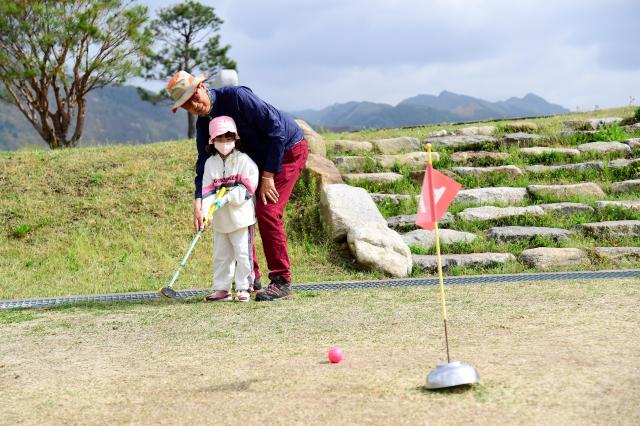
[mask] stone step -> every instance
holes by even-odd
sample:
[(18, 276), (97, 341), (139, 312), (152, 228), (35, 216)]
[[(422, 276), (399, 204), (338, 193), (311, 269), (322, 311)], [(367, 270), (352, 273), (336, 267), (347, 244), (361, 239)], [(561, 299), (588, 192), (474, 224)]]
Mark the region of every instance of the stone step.
[(640, 138), (629, 138), (631, 139), (627, 139), (623, 142), (626, 144), (633, 150), (640, 149)]
[(588, 170), (603, 171), (604, 169), (604, 161), (590, 161), (592, 162), (572, 163), (557, 165), (535, 165), (525, 166), (525, 171), (532, 173), (547, 173), (559, 171), (584, 171)]
[(370, 193), (371, 197), (376, 203), (391, 202), (397, 205), (401, 203), (401, 201), (405, 201), (415, 199), (417, 200), (419, 196), (418, 195), (396, 194), (374, 193)]
[(575, 248), (558, 248), (540, 247), (538, 248), (523, 250), (520, 256), (520, 261), (527, 266), (533, 268), (540, 270), (545, 270), (555, 268), (564, 268), (568, 267), (575, 268), (580, 268), (590, 265), (587, 251)]
[(487, 237), (498, 242), (530, 241), (539, 236), (549, 238), (557, 242), (558, 241), (567, 240), (572, 232), (564, 229), (545, 227), (508, 226), (502, 227), (494, 227), (487, 230)]
[(584, 152), (602, 154), (617, 153), (626, 154), (631, 152), (631, 149), (629, 145), (619, 142), (615, 141), (608, 142), (601, 141), (597, 142), (593, 142), (581, 144), (576, 147), (580, 152)]
[(458, 214), (458, 218), (470, 221), (487, 221), (508, 218), (518, 217), (528, 215), (539, 216), (544, 214), (544, 211), (538, 206), (516, 207), (506, 207), (485, 206), (481, 207), (476, 207), (468, 208)]
[[(337, 168), (343, 173), (364, 173), (367, 166), (376, 166), (388, 169), (393, 167), (397, 164), (401, 166), (408, 166), (414, 169), (421, 170), (425, 169), (428, 162), (428, 153), (423, 151), (418, 151), (405, 154), (385, 155), (378, 155), (370, 157), (364, 156), (335, 156), (333, 160)], [(440, 154), (436, 152), (432, 152), (432, 161), (438, 161), (440, 158)]]
[(485, 167), (454, 167), (450, 170), (458, 175), (463, 176), (483, 177), (487, 176), (504, 174), (512, 177), (519, 176), (524, 174), (521, 169), (514, 165), (503, 165), (505, 166)]
[(403, 179), (403, 176), (401, 174), (389, 172), (383, 172), (381, 173), (351, 173), (343, 175), (343, 179), (348, 183), (359, 182), (363, 181), (373, 183), (391, 183)]
[(376, 150), (383, 154), (397, 154), (403, 152), (407, 152), (418, 151), (420, 148), (420, 143), (418, 139), (412, 137), (408, 137), (403, 137), (372, 140), (370, 141)]
[(545, 214), (548, 213), (553, 213), (561, 215), (565, 215), (569, 216), (578, 213), (592, 213), (596, 210), (594, 208), (588, 205), (580, 203), (566, 202), (561, 202), (559, 203), (539, 204), (538, 207), (542, 208)]
[(600, 257), (608, 260), (616, 264), (622, 261), (640, 261), (640, 247), (595, 247), (594, 249), (596, 254)]
[(625, 167), (640, 165), (640, 158), (635, 158), (637, 159), (619, 159), (613, 160), (608, 162), (608, 167), (612, 169), (616, 169), (627, 168)]
[(427, 137), (422, 143), (430, 143), (436, 147), (441, 146), (454, 149), (479, 148), (488, 143), (496, 144), (498, 141), (495, 137), (479, 135), (457, 135), (453, 136)]
[(458, 202), (484, 204), (500, 202), (511, 203), (520, 203), (524, 202), (528, 195), (526, 188), (518, 187), (489, 187), (485, 188), (479, 188), (460, 190), (457, 195), (454, 201)]
[(617, 201), (600, 201), (596, 202), (596, 209), (599, 211), (605, 210), (608, 207), (618, 207), (640, 212), (640, 200), (621, 200)]
[[(494, 266), (516, 260), (515, 256), (510, 253), (474, 253), (470, 254), (447, 254), (441, 256), (442, 266), (443, 272), (454, 267), (487, 267)], [(415, 266), (425, 271), (432, 272), (437, 272), (437, 256), (433, 255), (413, 255), (413, 261)]]
[(547, 139), (544, 135), (534, 134), (523, 132), (517, 132), (513, 133), (505, 134), (502, 141), (505, 145), (514, 145), (520, 147), (530, 147), (535, 145)]
[(463, 135), (477, 135), (490, 136), (498, 129), (494, 126), (473, 126), (467, 127), (460, 128), (456, 130), (456, 134)]
[(618, 221), (610, 221), (587, 223), (582, 224), (577, 226), (586, 234), (597, 238), (608, 237), (616, 237), (620, 238), (629, 237), (640, 237), (640, 220), (620, 220)]
[(572, 148), (548, 147), (537, 147), (520, 148), (519, 151), (522, 155), (527, 156), (538, 156), (546, 154), (554, 154), (552, 153), (563, 155), (575, 157), (580, 155), (580, 151), (576, 149)]
[[(408, 229), (417, 229), (418, 227), (415, 222), (416, 222), (416, 214), (408, 214), (406, 215), (400, 215), (387, 218), (388, 227), (397, 231)], [(454, 217), (450, 212), (446, 212), (443, 216), (438, 223), (442, 225), (451, 223), (454, 221)]]
[(335, 152), (346, 152), (356, 154), (360, 154), (367, 153), (373, 151), (373, 146), (371, 142), (365, 141), (339, 140), (327, 140), (325, 141), (327, 148), (331, 148)]
[(633, 180), (629, 180), (618, 182), (613, 183), (611, 187), (611, 193), (616, 194), (625, 193), (640, 192), (640, 179), (635, 179)]
[(459, 151), (450, 155), (449, 159), (454, 162), (459, 163), (473, 163), (478, 162), (482, 160), (503, 161), (507, 160), (510, 156), (510, 154), (506, 152), (477, 151)]
[(559, 198), (563, 198), (579, 196), (584, 196), (603, 197), (606, 195), (602, 189), (596, 184), (592, 182), (587, 182), (585, 183), (563, 185), (528, 185), (527, 190), (532, 196), (536, 197), (551, 196)]
[[(413, 245), (428, 249), (429, 249), (435, 246), (435, 231), (430, 231), (422, 229), (419, 229), (403, 234), (402, 238), (406, 244), (410, 246)], [(440, 229), (439, 232), (440, 244), (448, 244), (462, 242), (471, 242), (478, 238), (476, 234), (448, 229)]]

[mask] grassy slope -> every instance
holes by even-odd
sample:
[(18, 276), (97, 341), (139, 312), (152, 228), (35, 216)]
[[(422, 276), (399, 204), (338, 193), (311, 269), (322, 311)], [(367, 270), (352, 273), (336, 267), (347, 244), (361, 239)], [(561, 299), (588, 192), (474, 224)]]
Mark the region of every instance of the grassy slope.
[[(138, 146), (115, 146), (53, 151), (25, 151), (0, 153), (0, 218), (3, 225), (0, 231), (0, 299), (11, 298), (147, 290), (156, 290), (168, 281), (192, 238), (191, 211), (194, 148), (192, 143), (181, 141)], [(287, 210), (288, 231), (294, 276), (298, 282), (371, 278), (382, 277), (379, 273), (358, 271), (336, 245), (326, 241), (321, 232), (317, 209), (317, 192), (312, 182), (300, 181)], [(192, 256), (179, 281), (179, 288), (206, 287), (210, 285), (211, 237), (209, 233)], [(404, 135), (422, 137), (439, 125), (421, 128), (369, 131), (352, 134), (328, 134), (328, 138), (368, 139)], [(545, 131), (557, 131), (560, 121), (585, 115), (574, 115), (535, 120), (545, 124)], [(631, 116), (631, 107), (586, 114), (590, 117), (619, 115)], [(496, 272), (523, 271), (521, 264), (490, 270)], [(399, 190), (417, 193), (418, 187), (405, 181)], [(382, 208), (386, 216), (397, 212), (397, 208)], [(400, 208), (415, 212), (415, 206), (410, 203)]]

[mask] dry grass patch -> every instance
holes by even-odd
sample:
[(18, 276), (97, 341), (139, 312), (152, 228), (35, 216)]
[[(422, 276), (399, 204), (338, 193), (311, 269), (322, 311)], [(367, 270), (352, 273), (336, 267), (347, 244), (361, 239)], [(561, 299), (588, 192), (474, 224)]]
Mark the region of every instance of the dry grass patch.
[[(390, 289), (302, 293), (293, 301), (267, 304), (205, 304), (200, 302), (92, 305), (43, 310), (0, 312), (0, 381), (2, 385), (3, 420), (10, 424), (74, 423), (213, 424), (369, 423), (384, 424), (503, 424), (639, 424), (640, 372), (640, 345), (636, 337), (640, 319), (638, 279), (602, 282), (538, 283), (451, 287), (447, 288), (452, 356), (478, 367), (482, 382), (465, 391), (432, 392), (422, 389), (426, 375), (444, 355), (437, 288)], [(345, 360), (336, 366), (326, 363), (326, 349), (337, 344), (345, 349)]]

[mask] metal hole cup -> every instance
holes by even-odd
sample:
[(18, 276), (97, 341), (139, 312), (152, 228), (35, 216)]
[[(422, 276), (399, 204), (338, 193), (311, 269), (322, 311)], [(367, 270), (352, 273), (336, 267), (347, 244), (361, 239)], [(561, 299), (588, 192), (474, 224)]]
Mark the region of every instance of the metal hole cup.
[(475, 383), (479, 381), (479, 375), (477, 371), (473, 366), (457, 361), (438, 364), (436, 368), (427, 375), (426, 388), (431, 389), (438, 389), (470, 384)]

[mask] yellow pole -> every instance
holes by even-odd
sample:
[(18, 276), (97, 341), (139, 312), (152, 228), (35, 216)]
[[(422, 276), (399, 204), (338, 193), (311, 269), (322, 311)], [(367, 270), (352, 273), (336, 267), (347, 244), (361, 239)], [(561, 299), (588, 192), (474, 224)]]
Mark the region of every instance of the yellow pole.
[[(441, 256), (439, 238), (438, 222), (436, 221), (434, 224), (437, 264), (439, 279), (440, 295), (445, 335), (445, 339), (447, 356), (447, 362), (450, 362), (449, 347), (448, 343), (447, 320), (446, 303), (445, 298), (443, 277)], [(428, 163), (432, 168), (432, 148), (431, 143), (427, 144), (428, 156)], [(434, 192), (432, 176), (429, 176), (429, 183), (431, 187), (429, 193), (433, 196)], [(432, 207), (433, 209), (435, 206), (435, 200), (433, 200)]]

